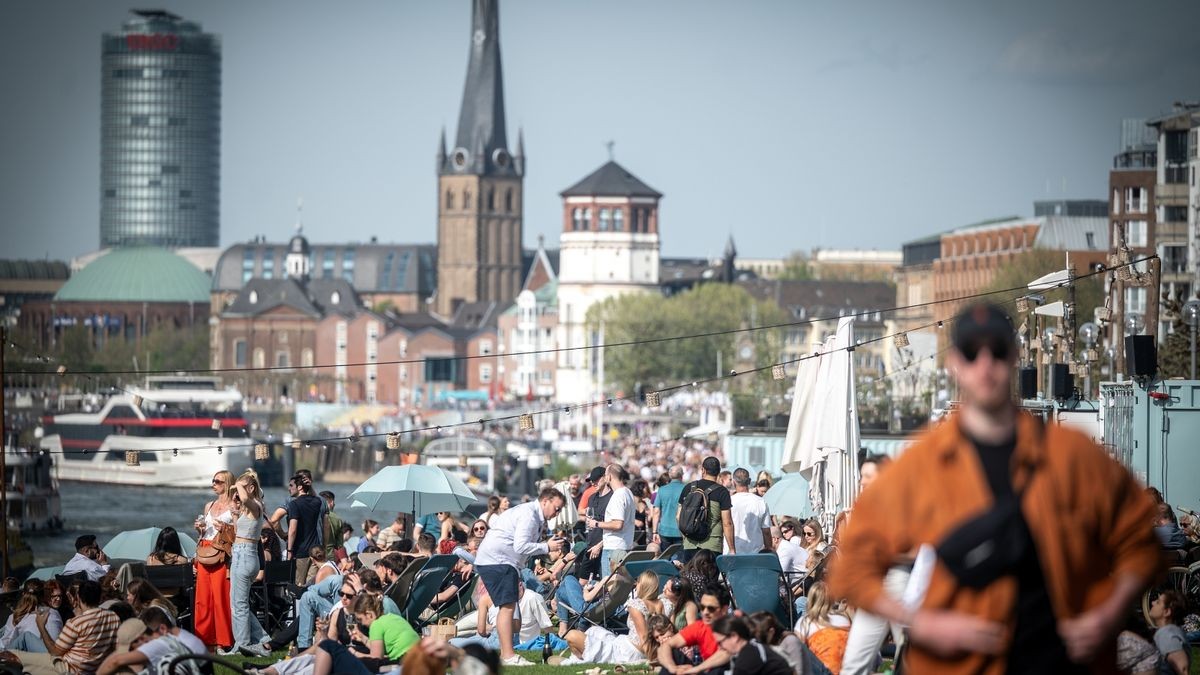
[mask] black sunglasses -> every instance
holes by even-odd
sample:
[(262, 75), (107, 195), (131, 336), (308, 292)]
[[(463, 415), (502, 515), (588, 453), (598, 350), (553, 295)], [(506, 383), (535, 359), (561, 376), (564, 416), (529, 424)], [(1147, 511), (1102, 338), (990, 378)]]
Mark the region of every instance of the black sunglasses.
[(355, 593), (349, 593), (342, 591), (341, 593), (340, 591), (340, 596), (345, 599), (353, 599), (357, 596), (356, 595)]
[(1011, 344), (1006, 341), (996, 339), (986, 340), (971, 341), (961, 346), (959, 350), (962, 355), (967, 362), (974, 362), (982, 349), (986, 347), (989, 351), (993, 359), (997, 361), (1006, 361), (1010, 356), (1012, 349)]
[(720, 606), (701, 604), (700, 607), (701, 611), (714, 612), (714, 613), (720, 610)]

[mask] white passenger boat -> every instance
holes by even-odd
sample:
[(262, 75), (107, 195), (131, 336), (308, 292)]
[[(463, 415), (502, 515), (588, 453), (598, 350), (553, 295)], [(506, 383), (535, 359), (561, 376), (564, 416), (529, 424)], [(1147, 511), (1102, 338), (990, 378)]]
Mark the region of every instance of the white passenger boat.
[[(225, 469), (237, 474), (252, 465), (249, 428), (242, 409), (242, 395), (235, 388), (222, 388), (217, 377), (148, 377), (145, 386), (133, 387), (105, 399), (72, 401), (84, 409), (74, 412), (47, 413), (43, 420), (44, 430), (41, 446), (53, 453), (62, 453), (56, 466), (59, 480), (161, 487), (209, 487), (212, 473)], [(138, 464), (128, 465), (125, 453), (138, 450)], [(63, 401), (59, 408), (67, 408), (71, 402)]]

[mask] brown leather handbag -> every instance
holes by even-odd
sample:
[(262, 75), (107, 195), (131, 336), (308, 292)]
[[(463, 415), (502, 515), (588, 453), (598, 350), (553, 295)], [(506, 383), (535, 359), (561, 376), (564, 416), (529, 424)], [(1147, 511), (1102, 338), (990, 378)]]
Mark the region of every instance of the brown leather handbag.
[(227, 564), (231, 557), (231, 551), (236, 535), (236, 529), (233, 524), (216, 521), (215, 526), (217, 534), (211, 542), (198, 546), (196, 550), (196, 561), (205, 565), (218, 565)]

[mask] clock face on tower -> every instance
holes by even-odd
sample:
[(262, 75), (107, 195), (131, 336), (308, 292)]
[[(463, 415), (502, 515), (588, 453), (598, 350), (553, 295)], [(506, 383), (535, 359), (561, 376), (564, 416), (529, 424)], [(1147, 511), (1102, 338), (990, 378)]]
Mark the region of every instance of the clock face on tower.
[(483, 30), (476, 30), (473, 35), (473, 40), (475, 45), (482, 45), (485, 39), (485, 34)]
[(753, 356), (753, 348), (750, 344), (746, 344), (740, 347), (739, 354), (739, 358), (744, 361), (750, 360)]

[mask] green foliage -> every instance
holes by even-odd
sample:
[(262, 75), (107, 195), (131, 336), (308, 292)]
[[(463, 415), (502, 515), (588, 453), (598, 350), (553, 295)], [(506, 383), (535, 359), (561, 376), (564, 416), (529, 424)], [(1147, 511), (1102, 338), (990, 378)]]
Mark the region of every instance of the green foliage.
[[(669, 298), (656, 294), (629, 294), (610, 299), (591, 307), (587, 321), (593, 332), (604, 322), (606, 344), (734, 330), (787, 322), (786, 314), (775, 304), (756, 300), (741, 287), (718, 283), (709, 283)], [(605, 351), (606, 378), (612, 390), (633, 391), (638, 384), (654, 389), (717, 375), (719, 352), (724, 375), (741, 365), (736, 352), (743, 346), (752, 346), (754, 367), (762, 367), (778, 361), (783, 329), (772, 329), (609, 348)]]
[(814, 278), (813, 270), (807, 259), (807, 256), (801, 252), (793, 252), (788, 258), (781, 273), (779, 278), (783, 280), (808, 280)]
[[(1035, 249), (1021, 254), (999, 268), (992, 282), (984, 291), (995, 291), (1026, 286), (1030, 282), (1042, 276), (1065, 268), (1065, 257), (1061, 251)], [(1103, 274), (1076, 280), (1075, 284), (1076, 316), (1076, 327), (1093, 320), (1095, 308), (1104, 304)], [(1019, 290), (1006, 293), (997, 293), (984, 298), (998, 304), (1006, 304), (1006, 309), (1013, 313), (1014, 320), (1019, 324), (1021, 319), (1016, 316), (1013, 301), (1019, 294)], [(1046, 303), (1070, 299), (1067, 287), (1044, 292)], [(1081, 275), (1089, 272), (1076, 265), (1076, 274)]]
[(1171, 297), (1164, 292), (1160, 309), (1166, 316), (1174, 316), (1173, 331), (1166, 336), (1158, 351), (1158, 376), (1163, 379), (1175, 377), (1191, 378), (1191, 350), (1193, 329), (1185, 323), (1182, 314), (1182, 307), (1187, 298)]

